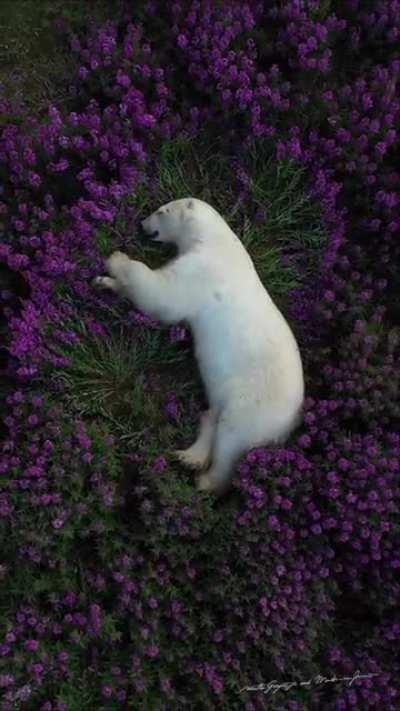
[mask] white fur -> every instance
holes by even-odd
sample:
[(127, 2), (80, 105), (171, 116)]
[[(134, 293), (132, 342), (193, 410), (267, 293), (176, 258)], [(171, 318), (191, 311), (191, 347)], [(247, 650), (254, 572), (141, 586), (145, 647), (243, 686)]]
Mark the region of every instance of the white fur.
[(286, 321), (271, 299), (259, 278), (249, 255), (240, 241), (220, 215), (208, 204), (193, 198), (171, 201), (142, 222), (143, 229), (158, 241), (176, 243), (179, 256), (160, 269), (153, 270), (117, 251), (106, 261), (110, 277), (98, 277), (95, 281), (97, 285), (108, 287), (132, 300), (136, 306), (153, 317), (167, 323), (188, 322), (194, 335), (196, 356), (209, 401), (209, 411), (202, 416), (199, 435), (192, 447), (176, 454), (185, 465), (198, 469), (210, 468), (198, 478), (197, 486), (201, 490), (223, 491), (229, 484), (235, 462), (247, 449), (284, 441), (299, 422), (304, 393), (303, 372), (298, 346)]

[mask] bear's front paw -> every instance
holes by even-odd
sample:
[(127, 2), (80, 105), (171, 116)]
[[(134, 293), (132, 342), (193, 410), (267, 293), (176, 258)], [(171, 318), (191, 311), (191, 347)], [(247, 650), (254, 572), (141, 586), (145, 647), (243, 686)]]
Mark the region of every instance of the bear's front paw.
[(125, 254), (119, 251), (114, 251), (110, 256), (105, 262), (107, 271), (114, 277), (118, 277), (122, 267), (130, 262), (130, 258)]

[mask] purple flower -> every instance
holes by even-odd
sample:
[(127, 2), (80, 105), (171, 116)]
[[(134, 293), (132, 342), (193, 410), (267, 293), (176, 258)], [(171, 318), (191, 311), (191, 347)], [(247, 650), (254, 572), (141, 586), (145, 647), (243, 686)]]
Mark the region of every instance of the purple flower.
[(159, 654), (159, 649), (157, 645), (151, 644), (153, 645), (149, 645), (146, 649), (146, 653), (150, 658), (154, 658), (158, 656)]
[(167, 463), (166, 459), (162, 456), (159, 456), (154, 460), (153, 465), (153, 470), (159, 473), (163, 472), (167, 467)]
[(64, 520), (61, 518), (57, 518), (52, 521), (52, 526), (56, 529), (61, 529), (64, 524)]

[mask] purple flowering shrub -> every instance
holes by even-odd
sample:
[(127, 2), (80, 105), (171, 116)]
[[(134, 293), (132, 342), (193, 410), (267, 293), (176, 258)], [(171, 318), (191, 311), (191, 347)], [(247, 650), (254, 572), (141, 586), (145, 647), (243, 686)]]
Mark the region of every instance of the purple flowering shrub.
[[(399, 104), (398, 2), (377, 0), (250, 2), (189, 0), (168, 4), (153, 1), (127, 10), (123, 20), (71, 36), (77, 71), (67, 107), (51, 106), (44, 121), (1, 99), (1, 110), (9, 119), (0, 123), (0, 329), (5, 345), (1, 349), (0, 529), (1, 533), (0, 709), (36, 708), (48, 711), (131, 708), (319, 709), (398, 708), (400, 697), (398, 679), (400, 530), (399, 265)], [(171, 449), (192, 438), (203, 398), (186, 328), (178, 325), (165, 334), (157, 323), (113, 295), (94, 293), (89, 280), (102, 270), (102, 258), (118, 247), (156, 267), (164, 258), (134, 237), (138, 221), (158, 203), (190, 193), (203, 197), (222, 211), (248, 246), (267, 288), (284, 306), (300, 342), (305, 368), (307, 394), (303, 424), (284, 447), (253, 450), (238, 465), (229, 497), (217, 502), (195, 492), (191, 478), (169, 457)], [(292, 681), (291, 688), (273, 693), (257, 685)]]

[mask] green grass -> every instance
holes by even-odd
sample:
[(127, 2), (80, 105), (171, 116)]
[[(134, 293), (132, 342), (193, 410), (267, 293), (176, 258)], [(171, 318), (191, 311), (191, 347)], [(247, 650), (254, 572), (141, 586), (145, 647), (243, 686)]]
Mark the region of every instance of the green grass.
[(225, 218), (231, 218), (237, 209), (232, 171), (229, 165), (229, 160), (218, 141), (210, 139), (202, 134), (199, 138), (193, 139), (181, 136), (163, 144), (157, 157), (157, 179), (154, 188), (150, 191), (144, 182), (132, 198), (132, 202), (140, 213), (147, 214), (155, 209), (155, 206), (172, 200), (193, 196), (210, 203), (224, 214)]
[[(254, 202), (263, 212), (265, 221), (259, 226), (252, 226), (246, 219), (242, 238), (255, 263), (265, 285), (274, 297), (284, 296), (316, 270), (326, 239), (320, 209), (312, 199), (306, 187), (304, 166), (293, 160), (287, 160), (278, 164), (261, 146), (261, 151), (257, 146), (249, 156), (250, 190)], [(301, 275), (291, 266), (282, 264), (281, 254), (284, 249), (306, 256), (304, 270)]]
[(60, 106), (68, 100), (68, 87), (75, 70), (75, 55), (72, 54), (66, 41), (61, 41), (60, 34), (54, 29), (54, 20), (64, 18), (73, 31), (79, 33), (85, 26), (87, 17), (90, 13), (94, 21), (100, 23), (119, 13), (122, 6), (122, 0), (112, 0), (112, 13), (109, 0), (95, 0), (89, 3), (83, 0), (5, 0), (0, 1), (0, 82), (3, 86), (5, 97), (12, 99), (22, 99), (29, 113), (38, 115), (46, 111), (49, 103), (53, 102)]
[[(212, 204), (222, 215), (242, 240), (251, 255), (262, 280), (272, 297), (280, 301), (308, 275), (315, 272), (326, 238), (321, 225), (321, 214), (319, 208), (310, 196), (305, 180), (305, 168), (293, 159), (278, 163), (271, 154), (268, 142), (258, 141), (247, 155), (245, 167), (250, 177), (249, 196), (245, 202), (239, 200), (235, 171), (229, 161), (229, 155), (217, 140), (209, 141), (202, 136), (198, 139), (180, 138), (165, 143), (161, 148), (157, 161), (158, 178), (151, 191), (145, 183), (141, 184), (131, 201), (141, 219), (166, 202), (188, 196), (194, 196)], [(161, 264), (163, 256), (158, 245), (143, 246), (134, 240), (132, 246), (137, 252), (138, 256), (154, 268)], [(292, 264), (284, 263), (281, 258), (282, 251), (288, 249), (293, 253), (305, 256), (304, 272), (301, 276)], [(253, 219), (257, 208), (264, 214), (264, 220), (259, 224)]]
[[(70, 410), (87, 420), (103, 421), (110, 431), (118, 437), (122, 449), (133, 449), (153, 441), (154, 456), (160, 453), (160, 445), (169, 448), (176, 427), (170, 425), (164, 410), (167, 391), (178, 388), (181, 396), (194, 393), (199, 389), (199, 384), (186, 363), (187, 356), (175, 345), (170, 343), (166, 335), (157, 331), (144, 330), (136, 340), (122, 328), (114, 330), (110, 338), (102, 339), (91, 336), (81, 323), (78, 329), (79, 343), (58, 349), (62, 354), (70, 359), (69, 366), (54, 374), (54, 379), (64, 385), (63, 396)], [(189, 435), (193, 428), (183, 427), (183, 434)], [(152, 437), (157, 433), (157, 446)], [(149, 377), (150, 384), (146, 383), (145, 375)]]
[(278, 163), (265, 151), (265, 146), (260, 146), (255, 146), (248, 158), (251, 181), (250, 189), (254, 202), (265, 211), (265, 228), (267, 233), (271, 233), (272, 237), (283, 245), (293, 240), (302, 242), (305, 246), (319, 248), (325, 239), (321, 225), (321, 217), (320, 210), (313, 201), (305, 187), (305, 168), (294, 160), (288, 160)]

